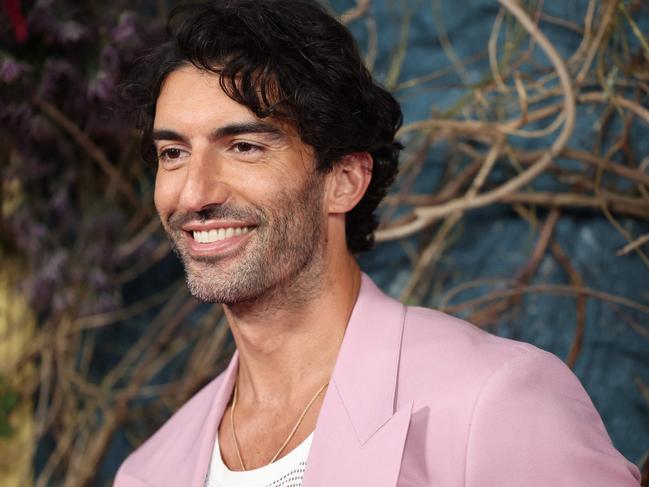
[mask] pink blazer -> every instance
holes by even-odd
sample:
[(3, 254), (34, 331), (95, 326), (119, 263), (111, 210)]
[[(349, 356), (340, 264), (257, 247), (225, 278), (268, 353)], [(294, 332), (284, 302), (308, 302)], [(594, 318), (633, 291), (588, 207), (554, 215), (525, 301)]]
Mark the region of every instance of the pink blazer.
[[(579, 381), (557, 357), (526, 344), (495, 337), (463, 321), (429, 309), (407, 307), (381, 293), (367, 276), (363, 276), (360, 294), (352, 314), (318, 420), (302, 487), (403, 487), (420, 486), (443, 487), (639, 487), (640, 472), (613, 447), (601, 419)], [(129, 457), (119, 469), (115, 482), (115, 487), (203, 487), (218, 425), (232, 392), (238, 361), (236, 353), (227, 369), (192, 398), (167, 423)]]

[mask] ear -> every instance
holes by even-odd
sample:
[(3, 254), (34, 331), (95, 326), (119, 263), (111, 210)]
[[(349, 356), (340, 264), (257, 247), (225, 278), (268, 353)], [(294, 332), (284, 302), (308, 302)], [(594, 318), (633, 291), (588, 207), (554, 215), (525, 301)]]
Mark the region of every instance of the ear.
[(372, 174), (373, 161), (370, 153), (354, 153), (346, 155), (339, 161), (335, 165), (328, 175), (327, 200), (327, 204), (328, 212), (342, 214), (347, 212), (354, 208), (364, 195), (371, 180)]

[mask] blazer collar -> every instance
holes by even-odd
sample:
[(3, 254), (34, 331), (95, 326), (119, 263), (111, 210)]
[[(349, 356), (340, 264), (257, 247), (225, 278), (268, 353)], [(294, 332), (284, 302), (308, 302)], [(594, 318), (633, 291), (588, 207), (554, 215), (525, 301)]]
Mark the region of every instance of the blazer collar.
[(302, 487), (356, 486), (393, 487), (398, 484), (403, 452), (411, 417), (412, 402), (402, 403), (396, 411), (397, 376), (405, 314), (405, 306), (382, 294), (367, 276), (363, 275), (360, 292), (347, 327), (337, 359), (332, 378), (319, 415), (303, 481)]
[(210, 405), (210, 411), (203, 426), (201, 436), (197, 439), (198, 447), (193, 477), (192, 475), (191, 487), (204, 487), (216, 438), (218, 434), (218, 428), (225, 410), (230, 400), (236, 379), (238, 368), (238, 353), (236, 350), (227, 368), (223, 373), (222, 380), (215, 392), (212, 399), (208, 404)]
[(399, 302), (383, 294), (367, 275), (362, 274), (360, 291), (349, 321), (337, 359), (331, 381), (335, 387), (354, 427), (358, 441), (362, 445), (383, 425), (395, 414), (398, 369), (405, 314), (405, 307)]

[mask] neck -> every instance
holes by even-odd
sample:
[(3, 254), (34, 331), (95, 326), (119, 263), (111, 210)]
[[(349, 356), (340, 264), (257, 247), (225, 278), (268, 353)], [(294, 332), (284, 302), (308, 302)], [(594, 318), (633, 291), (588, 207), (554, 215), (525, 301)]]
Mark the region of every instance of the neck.
[(291, 285), (275, 289), (267, 296), (252, 303), (225, 307), (225, 312), (239, 352), (239, 365), (238, 386), (240, 396), (256, 403), (288, 402), (310, 390), (314, 391), (329, 380), (344, 333), (360, 287), (360, 271), (352, 255), (346, 254), (334, 265), (294, 280)]

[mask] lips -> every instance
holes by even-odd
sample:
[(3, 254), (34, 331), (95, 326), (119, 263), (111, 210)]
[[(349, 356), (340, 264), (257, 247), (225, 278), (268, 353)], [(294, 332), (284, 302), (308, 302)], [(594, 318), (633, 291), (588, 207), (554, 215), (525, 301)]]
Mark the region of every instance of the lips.
[(234, 236), (239, 236), (248, 233), (253, 227), (222, 227), (217, 229), (203, 230), (195, 230), (191, 232), (193, 239), (202, 244), (207, 244), (228, 239)]
[(190, 254), (196, 257), (224, 257), (233, 253), (247, 240), (256, 226), (242, 222), (208, 221), (206, 222), (194, 222), (183, 225), (182, 228), (184, 234), (185, 244)]

